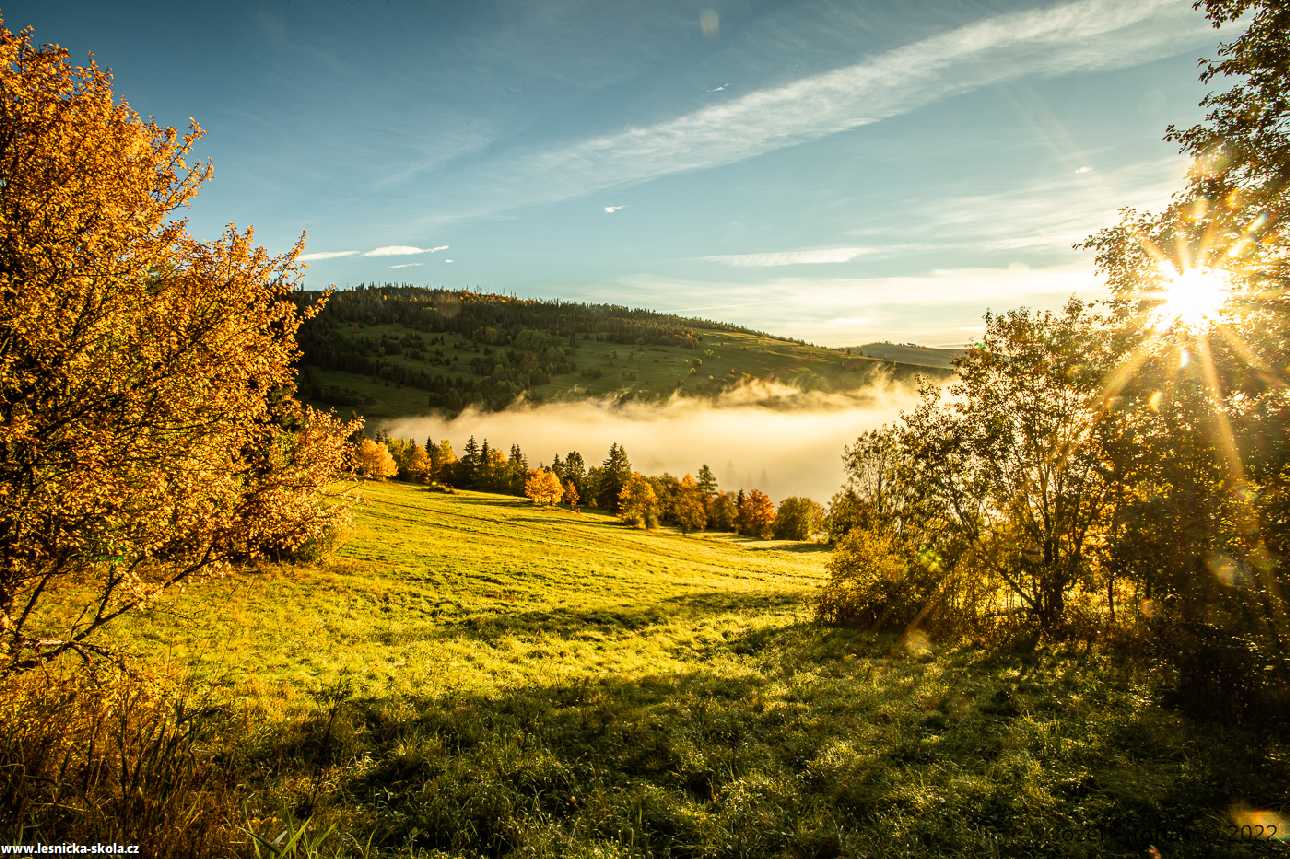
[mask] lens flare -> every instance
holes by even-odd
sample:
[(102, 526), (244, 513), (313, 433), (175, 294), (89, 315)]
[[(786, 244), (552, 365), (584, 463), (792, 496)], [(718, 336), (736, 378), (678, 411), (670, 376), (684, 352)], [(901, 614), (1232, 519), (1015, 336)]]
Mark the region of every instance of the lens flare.
[(1180, 271), (1169, 262), (1161, 266), (1164, 283), (1159, 295), (1159, 303), (1151, 313), (1151, 323), (1156, 330), (1163, 331), (1178, 325), (1193, 331), (1205, 330), (1220, 319), (1231, 292), (1230, 276), (1225, 270), (1203, 267), (1187, 268)]

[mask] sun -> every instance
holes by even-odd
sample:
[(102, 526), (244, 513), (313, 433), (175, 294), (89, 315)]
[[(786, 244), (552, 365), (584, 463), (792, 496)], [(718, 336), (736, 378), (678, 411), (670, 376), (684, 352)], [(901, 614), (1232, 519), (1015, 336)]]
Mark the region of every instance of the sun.
[(1156, 294), (1159, 300), (1151, 314), (1152, 325), (1159, 332), (1178, 325), (1194, 332), (1204, 330), (1219, 320), (1231, 292), (1230, 275), (1224, 270), (1205, 267), (1185, 268), (1181, 271), (1171, 263), (1161, 265), (1163, 280), (1162, 289)]

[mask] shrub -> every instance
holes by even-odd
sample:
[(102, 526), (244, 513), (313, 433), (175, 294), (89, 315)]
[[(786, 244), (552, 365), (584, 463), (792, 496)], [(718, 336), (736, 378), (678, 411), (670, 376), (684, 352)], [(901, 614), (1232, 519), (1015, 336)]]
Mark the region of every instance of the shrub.
[(816, 601), (817, 618), (828, 623), (857, 625), (877, 629), (905, 630), (918, 619), (934, 590), (929, 579), (907, 563), (895, 538), (878, 530), (855, 529), (840, 540), (828, 565), (830, 579)]

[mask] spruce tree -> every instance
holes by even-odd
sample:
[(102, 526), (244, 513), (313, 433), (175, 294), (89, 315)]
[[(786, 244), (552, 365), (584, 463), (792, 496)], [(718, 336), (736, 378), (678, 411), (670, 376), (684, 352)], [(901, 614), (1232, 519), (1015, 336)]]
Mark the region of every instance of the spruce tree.
[(697, 488), (706, 496), (715, 495), (718, 489), (718, 482), (711, 468), (705, 463), (699, 471), (697, 479)]
[(481, 460), (481, 449), (473, 434), (468, 440), (463, 450), (463, 454), (459, 466), (459, 484), (467, 489), (474, 486), (477, 479)]
[(616, 513), (619, 509), (619, 495), (632, 476), (631, 465), (623, 448), (616, 443), (611, 443), (608, 456), (602, 465), (601, 483), (598, 489), (597, 500), (601, 509)]

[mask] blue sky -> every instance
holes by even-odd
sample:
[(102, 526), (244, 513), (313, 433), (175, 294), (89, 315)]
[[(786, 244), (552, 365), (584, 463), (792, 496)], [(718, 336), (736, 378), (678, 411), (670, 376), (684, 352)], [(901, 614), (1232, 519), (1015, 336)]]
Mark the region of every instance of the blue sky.
[(433, 2), (282, 0), (273, 3), (21, 2), (3, 4), (7, 27), (35, 26), (37, 41), (62, 43), (79, 58), (92, 49), (136, 110), (173, 125), (194, 117), (208, 130), (199, 153), (215, 162), (215, 175), (190, 211), (194, 233), (211, 237), (227, 222), (256, 226), (258, 241), (280, 251), (306, 230), (310, 288), (387, 280), (639, 305), (727, 320), (831, 346), (883, 339), (945, 345), (971, 341), (987, 308), (1057, 305), (1072, 292), (1098, 294), (1088, 259), (1069, 245), (1112, 219), (1121, 206), (1156, 207), (1175, 189), (1186, 165), (1160, 134), (1199, 115), (1196, 57), (1211, 54), (1220, 37), (1185, 0), (817, 2)]

